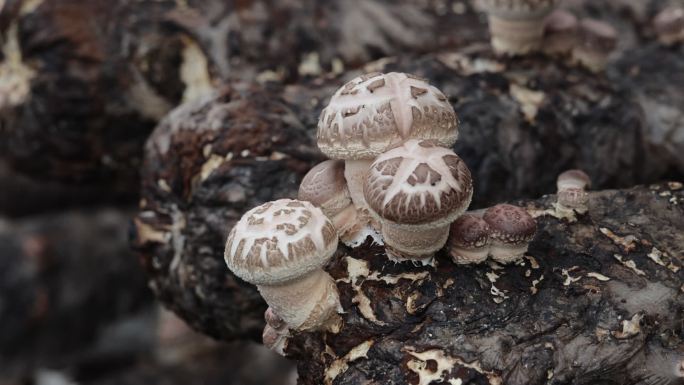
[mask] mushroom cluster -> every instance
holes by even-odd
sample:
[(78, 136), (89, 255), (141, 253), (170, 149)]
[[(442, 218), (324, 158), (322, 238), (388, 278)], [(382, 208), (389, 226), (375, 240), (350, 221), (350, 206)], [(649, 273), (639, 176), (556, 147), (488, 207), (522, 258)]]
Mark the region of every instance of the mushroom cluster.
[(331, 158), (313, 167), (301, 181), (297, 200), (285, 199), (265, 203), (248, 211), (231, 230), (226, 241), (225, 258), (227, 266), (236, 276), (255, 285), (269, 306), (265, 315), (264, 344), (283, 355), (291, 331), (316, 331), (334, 332), (339, 329), (341, 305), (335, 282), (323, 268), (336, 251), (339, 239), (347, 246), (356, 247), (368, 241), (369, 235), (375, 242), (384, 244), (387, 257), (396, 262), (410, 261), (432, 266), (435, 254), (447, 246), (455, 263), (478, 263), (490, 257), (505, 263), (521, 257), (535, 232), (535, 222), (523, 209), (508, 205), (498, 205), (485, 211), (483, 216), (463, 215), (469, 207), (473, 194), (472, 176), (466, 164), (451, 148), (458, 136), (458, 122), (453, 108), (444, 94), (424, 79), (405, 73), (375, 73), (357, 77), (340, 88), (320, 115), (317, 134), (317, 144), (321, 151)]

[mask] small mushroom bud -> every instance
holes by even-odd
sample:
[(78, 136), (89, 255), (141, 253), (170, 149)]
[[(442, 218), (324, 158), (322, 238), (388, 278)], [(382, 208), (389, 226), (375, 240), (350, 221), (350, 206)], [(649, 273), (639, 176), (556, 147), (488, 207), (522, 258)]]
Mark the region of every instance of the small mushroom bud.
[(552, 56), (569, 54), (572, 50), (577, 40), (577, 34), (578, 22), (576, 16), (570, 12), (562, 9), (558, 9), (549, 14), (545, 20), (544, 31), (543, 52)]
[(339, 320), (337, 312), (340, 307), (338, 291), (334, 281), (322, 268), (336, 251), (338, 240), (335, 228), (321, 210), (308, 202), (286, 199), (264, 203), (248, 211), (231, 230), (226, 243), (225, 260), (228, 267), (235, 275), (248, 282), (256, 285), (268, 305), (282, 318), (289, 328), (297, 330), (333, 330)]
[(286, 325), (283, 319), (275, 313), (271, 307), (268, 307), (264, 314), (264, 318), (267, 324), (276, 330), (280, 331), (285, 329)]
[(386, 152), (378, 157), (370, 168), (364, 189), (365, 197), (372, 213), (378, 217), (382, 224), (382, 232), (388, 256), (394, 260), (409, 259), (431, 264), (434, 253), (442, 248), (446, 242), (449, 234), (449, 225), (465, 211), (470, 203), (473, 193), (471, 174), (464, 162), (452, 150), (437, 146), (433, 141), (409, 140), (402, 145)]
[(487, 258), (489, 253), (490, 241), (489, 235), (490, 231), (489, 227), (486, 221), (479, 217), (471, 214), (464, 214), (451, 224), (450, 233), (447, 249), (455, 264), (471, 264), (484, 262)]
[(680, 6), (670, 6), (658, 13), (654, 19), (653, 23), (658, 39), (663, 45), (670, 46), (684, 41), (684, 9)]
[(529, 242), (533, 239), (536, 231), (536, 223), (533, 217), (528, 214), (526, 210), (516, 206), (508, 204), (499, 204), (487, 209), (482, 217), (490, 227), (490, 235), (491, 241), (490, 254), (494, 260), (503, 263), (509, 263), (522, 258), (528, 247)]
[(320, 150), (331, 159), (345, 159), (345, 176), (352, 200), (356, 207), (367, 213), (367, 206), (364, 200), (363, 186), (369, 166), (376, 157), (395, 144), (401, 143), (408, 139), (435, 139), (441, 146), (450, 147), (455, 143), (458, 133), (457, 120), (453, 108), (444, 94), (424, 79), (405, 73), (369, 73), (353, 79), (335, 92), (326, 108), (321, 112), (317, 129), (317, 144)]
[(604, 69), (608, 61), (610, 55), (617, 46), (617, 31), (611, 25), (597, 20), (589, 19), (584, 19), (579, 22), (578, 41), (572, 52), (573, 60), (579, 64), (594, 72), (599, 72)]
[(359, 218), (356, 207), (352, 203), (344, 175), (344, 162), (339, 160), (327, 160), (313, 167), (304, 177), (300, 185), (298, 195), (299, 200), (311, 202), (315, 206), (320, 207), (323, 213), (330, 219), (337, 230), (341, 241), (349, 246), (358, 246), (363, 242), (368, 234), (364, 224)]
[(587, 205), (588, 201), (588, 194), (586, 190), (590, 185), (590, 179), (587, 174), (580, 170), (569, 170), (560, 174), (557, 179), (557, 203), (560, 209), (574, 210), (580, 213), (585, 213), (588, 209)]
[(263, 331), (262, 336), (262, 341), (264, 346), (280, 355), (284, 356), (285, 355), (284, 351), (287, 345), (288, 340), (288, 336), (280, 332), (271, 326), (270, 325), (266, 325)]
[(542, 47), (544, 28), (544, 19), (553, 9), (557, 1), (553, 0), (481, 0), (480, 4), (488, 16), (492, 47), (496, 53), (513, 56), (526, 54), (537, 51)]

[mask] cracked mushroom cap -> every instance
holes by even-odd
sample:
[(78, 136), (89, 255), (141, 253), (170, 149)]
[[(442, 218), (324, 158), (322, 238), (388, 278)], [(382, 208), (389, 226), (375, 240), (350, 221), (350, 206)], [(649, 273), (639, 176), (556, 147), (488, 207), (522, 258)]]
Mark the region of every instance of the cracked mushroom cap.
[(606, 56), (617, 47), (617, 30), (609, 24), (598, 20), (590, 19), (582, 19), (579, 23), (578, 37), (580, 46), (585, 50), (594, 52), (605, 53)]
[(454, 247), (465, 248), (469, 249), (474, 248), (478, 248), (486, 246), (489, 242), (490, 227), (484, 219), (470, 214), (466, 214), (461, 216), (452, 223), (450, 227), (450, 234), (448, 244), (449, 248)]
[(583, 171), (578, 169), (571, 169), (573, 170), (568, 170), (558, 175), (557, 180), (557, 188), (559, 191), (562, 190), (574, 188), (575, 189), (584, 189), (589, 187), (591, 183), (590, 177)]
[(544, 16), (550, 12), (555, 6), (558, 0), (479, 0), (479, 6), (488, 13), (507, 19), (532, 19)]
[(355, 78), (336, 91), (327, 107), (321, 112), (317, 132), (317, 141), (319, 149), (330, 158), (350, 160), (372, 159), (385, 151), (394, 144), (403, 142), (408, 139), (435, 139), (441, 146), (450, 147), (455, 143), (458, 135), (457, 119), (453, 108), (444, 94), (425, 80), (410, 74), (400, 73), (372, 73)]
[(533, 217), (528, 214), (527, 211), (520, 207), (508, 204), (499, 204), (487, 209), (483, 215), (483, 218), (487, 223), (491, 229), (490, 234), (491, 239), (505, 243), (514, 245), (527, 243), (533, 239), (536, 231), (536, 222)]
[(237, 276), (246, 281), (256, 285), (273, 285), (287, 282), (298, 278), (323, 266), (335, 252), (338, 242), (337, 233), (333, 225), (320, 209), (307, 202), (288, 199), (282, 199), (276, 201), (268, 202), (249, 210), (232, 229), (226, 242), (225, 259), (228, 268)]
[(327, 160), (313, 167), (305, 176), (300, 185), (298, 195), (299, 200), (311, 202), (314, 205), (321, 208), (324, 214), (330, 218), (351, 204), (351, 198), (349, 193), (344, 175), (344, 162), (339, 160)]
[(375, 214), (386, 220), (400, 224), (426, 224), (433, 223), (444, 224), (452, 222), (466, 210), (470, 203), (473, 191), (470, 171), (460, 157), (449, 149), (438, 146), (435, 142), (423, 140), (410, 140), (400, 146), (392, 149), (379, 156), (370, 167), (364, 187), (364, 195), (369, 206)]

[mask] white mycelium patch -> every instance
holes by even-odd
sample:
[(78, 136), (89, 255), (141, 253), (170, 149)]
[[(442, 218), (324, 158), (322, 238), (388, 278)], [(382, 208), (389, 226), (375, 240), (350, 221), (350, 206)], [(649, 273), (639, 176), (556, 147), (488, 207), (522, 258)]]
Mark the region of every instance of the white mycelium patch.
[(244, 279), (257, 284), (261, 281), (265, 283), (276, 283), (281, 280), (286, 266), (296, 264), (297, 270), (307, 271), (319, 266), (330, 256), (337, 246), (337, 239), (333, 225), (323, 214), (320, 209), (307, 202), (284, 199), (269, 202), (248, 211), (235, 226), (229, 235), (226, 247), (226, 262), (234, 273)]
[[(332, 97), (329, 105), (322, 111), (318, 126), (318, 143), (321, 150), (329, 156), (335, 158), (371, 159), (386, 149), (390, 144), (400, 142), (409, 138), (435, 139), (445, 146), (452, 146), (457, 137), (456, 116), (452, 107), (443, 93), (420, 78), (404, 73), (372, 73), (355, 78), (337, 91)], [(357, 151), (360, 153), (345, 155), (351, 151)]]

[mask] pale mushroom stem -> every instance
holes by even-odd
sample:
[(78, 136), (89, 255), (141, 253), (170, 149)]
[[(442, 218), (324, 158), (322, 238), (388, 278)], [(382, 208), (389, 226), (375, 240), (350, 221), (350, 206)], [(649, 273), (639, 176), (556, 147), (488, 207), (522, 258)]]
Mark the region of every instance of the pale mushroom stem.
[(400, 225), (394, 224), (390, 222), (382, 222), (382, 233), (389, 258), (398, 261), (409, 259), (425, 263), (431, 263), (433, 255), (438, 251), (444, 247), (449, 235), (449, 223), (443, 226), (435, 227), (428, 227)]
[(525, 54), (540, 50), (542, 45), (544, 28), (543, 18), (527, 19), (507, 19), (492, 15), (488, 15), (489, 27), (491, 36), (491, 40), (494, 51), (500, 54), (515, 55)]
[(335, 331), (339, 326), (340, 319), (337, 313), (340, 308), (339, 295), (334, 281), (330, 275), (322, 269), (318, 269), (307, 275), (279, 285), (259, 285), (258, 288), (262, 296), (276, 314), (280, 316), (290, 328), (298, 330), (322, 330)]
[(499, 262), (506, 264), (517, 260), (523, 257), (528, 249), (528, 243), (524, 243), (517, 245), (513, 245), (494, 240), (491, 244), (489, 252), (493, 259)]
[(368, 211), (368, 206), (365, 200), (363, 188), (367, 173), (373, 161), (372, 159), (364, 159), (360, 160), (346, 160), (345, 165), (344, 174), (352, 201), (357, 208), (362, 211)]

